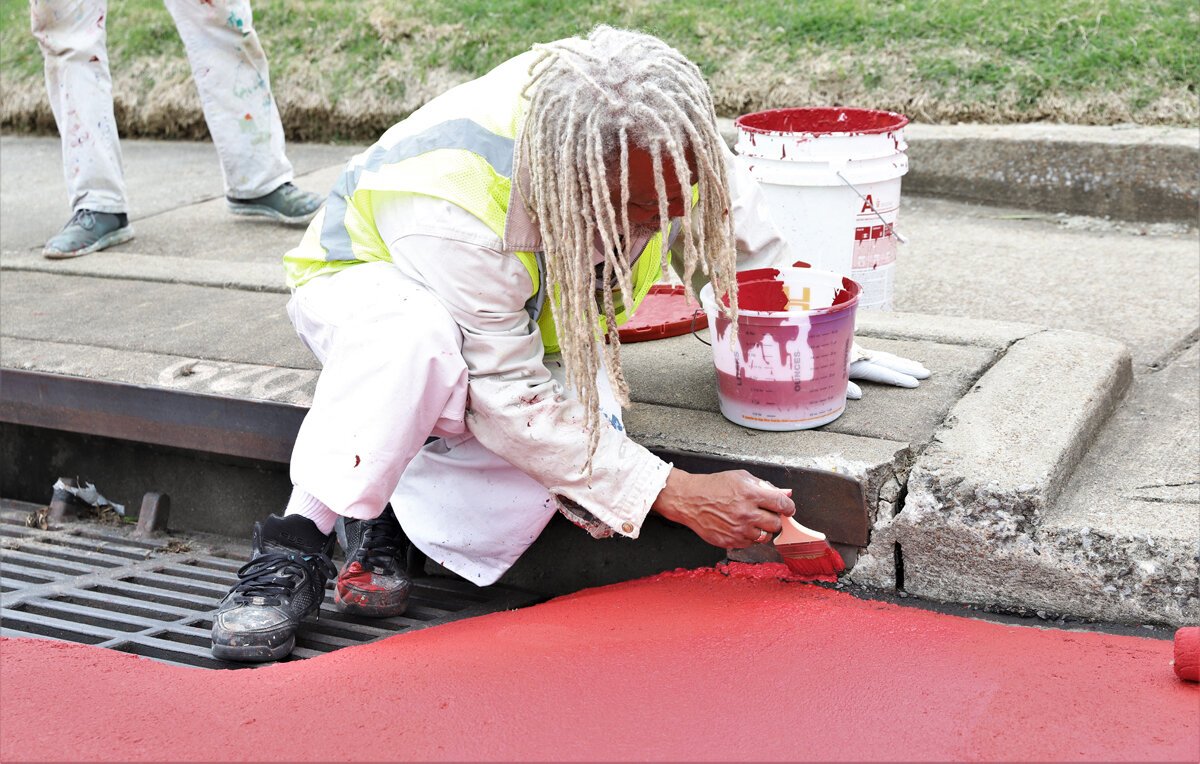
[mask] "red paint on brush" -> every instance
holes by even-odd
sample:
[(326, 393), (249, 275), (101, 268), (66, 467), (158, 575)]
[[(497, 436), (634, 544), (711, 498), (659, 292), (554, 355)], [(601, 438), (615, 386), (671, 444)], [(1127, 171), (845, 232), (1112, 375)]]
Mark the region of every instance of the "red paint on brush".
[(1174, 639), (1173, 661), (1175, 674), (1181, 679), (1193, 682), (1200, 682), (1200, 627), (1185, 627), (1177, 630)]
[(834, 577), (846, 568), (844, 561), (836, 549), (825, 541), (808, 542), (776, 545), (787, 566), (794, 574), (804, 577)]
[[(584, 591), (535, 606), (417, 630), (311, 659), (244, 671), (209, 671), (170, 666), (111, 650), (35, 639), (0, 639), (0, 758), (6, 761), (369, 760), (401, 756), (409, 760), (647, 760), (1106, 761), (1121, 760), (1196, 761), (1200, 753), (1200, 686), (1177, 681), (1167, 669), (1172, 647), (1166, 640), (1004, 625), (856, 598), (835, 590), (786, 582), (788, 568), (779, 563), (676, 573)], [(787, 730), (764, 733), (764, 708), (786, 707)], [(136, 713), (65, 713), (48, 722), (47, 709), (136, 709)], [(797, 687), (819, 688), (799, 700), (787, 693)], [(651, 711), (670, 708), (669, 719)]]
[(754, 133), (804, 133), (817, 135), (839, 133), (860, 134), (882, 134), (899, 130), (909, 123), (906, 116), (893, 112), (864, 109), (828, 107), (790, 108), (769, 110), (741, 116), (736, 121), (737, 126), (747, 132), (753, 144)]

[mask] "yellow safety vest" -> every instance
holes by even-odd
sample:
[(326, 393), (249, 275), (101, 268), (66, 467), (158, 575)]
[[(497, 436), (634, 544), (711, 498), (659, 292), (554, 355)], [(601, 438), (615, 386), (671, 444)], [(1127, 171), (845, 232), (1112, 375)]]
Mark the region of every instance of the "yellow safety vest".
[[(510, 60), (480, 78), (448, 90), (388, 130), (375, 145), (352, 159), (332, 190), (326, 204), (310, 224), (300, 244), (283, 257), (288, 286), (295, 288), (315, 277), (365, 262), (392, 260), (374, 224), (372, 194), (404, 192), (440, 198), (457, 205), (486, 224), (498, 237), (503, 237), (511, 189), (515, 140), (527, 100), (521, 96), (534, 54), (527, 53)], [(559, 350), (551, 303), (547, 300), (540, 252), (515, 252), (532, 279), (532, 294), (526, 308), (538, 324), (546, 353)], [(618, 325), (624, 324), (661, 276), (661, 233), (652, 237), (633, 265), (633, 301), (616, 315)]]

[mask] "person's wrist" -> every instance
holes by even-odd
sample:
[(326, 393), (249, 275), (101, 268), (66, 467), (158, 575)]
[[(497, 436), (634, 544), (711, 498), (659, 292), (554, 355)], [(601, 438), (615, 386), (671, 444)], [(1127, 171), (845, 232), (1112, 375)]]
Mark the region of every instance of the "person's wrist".
[(672, 467), (665, 483), (652, 505), (650, 510), (669, 520), (682, 523), (683, 511), (686, 503), (681, 501), (681, 496), (686, 493), (689, 480), (692, 476), (685, 471)]

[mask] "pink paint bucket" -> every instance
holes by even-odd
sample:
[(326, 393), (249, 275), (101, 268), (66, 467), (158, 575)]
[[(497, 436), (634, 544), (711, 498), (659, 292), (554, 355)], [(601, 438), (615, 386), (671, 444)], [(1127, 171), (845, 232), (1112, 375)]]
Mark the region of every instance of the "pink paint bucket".
[(738, 274), (739, 309), (736, 340), (729, 320), (718, 306), (710, 283), (701, 291), (700, 300), (709, 319), (721, 414), (734, 423), (758, 430), (784, 431), (810, 429), (833, 421), (845, 410), (850, 356), (861, 285), (838, 273), (804, 267), (744, 271)]
[(908, 118), (892, 112), (849, 108), (791, 108), (752, 113), (738, 118), (736, 151), (751, 175), (759, 182), (775, 223), (791, 247), (793, 255), (815, 266), (851, 277), (863, 287), (859, 308), (888, 310), (892, 308), (898, 236), (895, 229), (900, 201), (900, 183), (909, 166), (903, 130)]

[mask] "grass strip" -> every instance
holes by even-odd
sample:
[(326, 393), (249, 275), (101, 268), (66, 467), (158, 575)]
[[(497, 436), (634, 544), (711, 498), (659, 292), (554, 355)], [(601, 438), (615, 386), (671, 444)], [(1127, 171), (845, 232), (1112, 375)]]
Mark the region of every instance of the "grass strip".
[[(859, 0), (570, 0), (412, 0), (408, 2), (313, 0), (260, 0), (254, 3), (255, 25), (269, 55), (273, 87), (291, 139), (367, 141), (447, 87), (480, 74), (533, 43), (584, 33), (597, 22), (642, 29), (659, 35), (696, 61), (712, 83), (719, 113), (726, 116), (779, 106), (851, 105), (890, 109), (927, 123), (1052, 121), (1082, 124), (1196, 125), (1200, 118), (1197, 85), (1200, 68), (1200, 6), (1192, 0), (918, 0), (870, 3)], [(109, 4), (109, 50), (119, 124), (125, 135), (198, 138), (206, 134), (181, 43), (161, 0), (126, 0)], [(1, 127), (30, 131), (54, 131), (44, 92), (41, 56), (29, 32), (28, 5), (24, 0), (0, 0)]]

